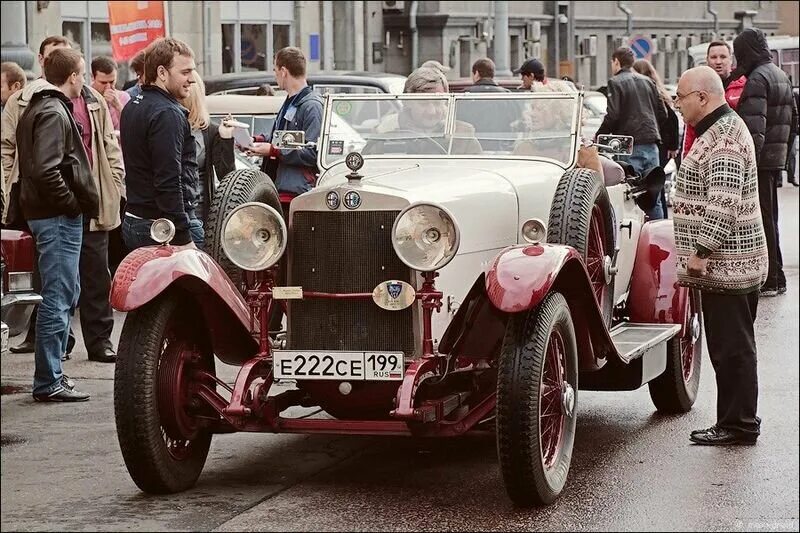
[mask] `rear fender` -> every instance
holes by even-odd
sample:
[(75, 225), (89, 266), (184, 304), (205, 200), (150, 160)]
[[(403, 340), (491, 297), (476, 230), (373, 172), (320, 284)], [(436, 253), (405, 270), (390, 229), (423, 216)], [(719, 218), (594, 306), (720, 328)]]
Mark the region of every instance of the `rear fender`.
[(677, 257), (674, 236), (673, 222), (669, 220), (661, 220), (647, 223), (643, 225), (638, 242), (628, 301), (630, 321), (636, 323), (664, 323), (687, 324), (689, 289), (679, 286), (677, 275)]
[[(570, 307), (578, 341), (580, 370), (594, 370), (603, 366), (609, 357), (616, 357), (616, 352), (596, 302), (586, 270), (578, 253), (570, 246), (543, 244), (510, 247), (499, 254), (483, 279), (485, 284), (481, 292), (474, 285), (442, 339), (441, 351), (445, 353), (470, 352), (470, 345), (459, 341), (474, 332), (481, 333), (481, 344), (496, 347), (493, 353), (498, 353), (504, 333), (498, 326), (506, 321), (511, 314), (529, 311), (536, 308), (550, 291), (557, 291), (563, 294)], [(474, 310), (473, 320), (468, 319), (469, 310)]]
[(192, 298), (201, 308), (212, 341), (215, 354), (227, 364), (240, 364), (257, 354), (258, 346), (250, 331), (250, 311), (245, 301), (224, 272), (210, 256), (197, 249), (168, 246), (151, 246), (137, 249), (130, 253), (118, 267), (112, 285), (110, 299), (113, 308), (120, 311), (130, 311), (140, 308), (168, 290), (177, 289), (181, 291), (182, 297)]

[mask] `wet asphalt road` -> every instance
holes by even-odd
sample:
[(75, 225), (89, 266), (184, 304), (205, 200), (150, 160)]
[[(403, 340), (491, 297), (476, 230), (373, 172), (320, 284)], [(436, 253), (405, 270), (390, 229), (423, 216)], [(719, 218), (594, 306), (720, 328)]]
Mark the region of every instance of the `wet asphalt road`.
[[(142, 494), (128, 477), (118, 446), (113, 419), (112, 366), (89, 362), (78, 348), (65, 371), (94, 396), (89, 403), (69, 405), (36, 405), (27, 393), (2, 395), (2, 530), (402, 530), (627, 530), (631, 531), (696, 530), (798, 531), (798, 382), (798, 293), (798, 188), (781, 189), (781, 232), (789, 295), (760, 301), (756, 327), (759, 356), (761, 437), (756, 447), (707, 448), (690, 445), (688, 431), (713, 424), (715, 390), (710, 362), (704, 355), (700, 395), (693, 411), (679, 418), (656, 415), (646, 389), (625, 393), (581, 393), (575, 450), (568, 484), (561, 498), (546, 509), (516, 510), (506, 498), (499, 474), (493, 434), (477, 434), (459, 440), (429, 441), (400, 438), (240, 434), (216, 436), (204, 471), (196, 488), (178, 495), (155, 497)], [(12, 355), (2, 360), (2, 385), (28, 387), (33, 365), (30, 356)], [(122, 320), (114, 328), (118, 336)]]

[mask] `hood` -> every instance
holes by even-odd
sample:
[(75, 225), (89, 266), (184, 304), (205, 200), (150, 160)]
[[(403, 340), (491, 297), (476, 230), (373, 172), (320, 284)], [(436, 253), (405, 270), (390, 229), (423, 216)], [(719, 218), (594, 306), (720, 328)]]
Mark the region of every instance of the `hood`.
[(56, 86), (53, 85), (43, 78), (39, 78), (26, 84), (22, 92), (20, 99), (20, 105), (26, 105), (30, 102), (34, 95), (47, 91), (54, 91), (63, 95)]
[(764, 34), (761, 30), (754, 28), (747, 28), (734, 39), (734, 53), (737, 63), (737, 67), (732, 76), (749, 75), (757, 66), (771, 62), (772, 58), (766, 38)]

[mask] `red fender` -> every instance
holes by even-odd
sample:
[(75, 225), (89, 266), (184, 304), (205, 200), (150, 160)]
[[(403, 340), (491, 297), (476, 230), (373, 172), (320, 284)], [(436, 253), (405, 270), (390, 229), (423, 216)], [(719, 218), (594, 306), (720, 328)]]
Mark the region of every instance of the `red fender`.
[[(221, 268), (209, 255), (197, 249), (172, 246), (150, 246), (137, 249), (127, 255), (118, 268), (113, 280), (110, 296), (110, 301), (113, 308), (120, 311), (131, 311), (148, 303), (175, 284), (193, 295), (200, 304), (210, 331), (216, 354), (226, 363), (238, 364), (256, 354), (258, 346), (250, 331), (250, 311), (246, 302)], [(235, 331), (240, 325), (243, 331)]]
[(665, 323), (686, 324), (685, 315), (688, 311), (688, 300), (689, 292), (687, 288), (679, 286), (677, 275), (677, 256), (674, 238), (673, 222), (669, 220), (661, 220), (647, 223), (643, 225), (638, 242), (628, 301), (630, 321), (637, 323)]
[(563, 294), (570, 306), (578, 342), (581, 370), (592, 370), (600, 368), (608, 358), (617, 354), (595, 298), (588, 275), (579, 253), (573, 247), (551, 244), (524, 245), (507, 248), (499, 254), (486, 275), (486, 293), (490, 301), (499, 310), (508, 313), (517, 313), (533, 309), (553, 290)]

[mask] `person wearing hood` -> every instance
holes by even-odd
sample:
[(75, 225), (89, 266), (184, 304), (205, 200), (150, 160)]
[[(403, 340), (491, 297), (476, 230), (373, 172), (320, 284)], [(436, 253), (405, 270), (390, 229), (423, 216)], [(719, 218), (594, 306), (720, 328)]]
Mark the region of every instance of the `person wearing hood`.
[[(724, 41), (713, 41), (708, 45), (706, 59), (707, 63), (721, 78), (725, 92), (725, 98), (727, 103), (731, 109), (736, 110), (747, 80), (746, 76), (742, 75), (735, 77), (733, 74), (733, 54), (730, 45)], [(682, 156), (685, 158), (692, 146), (696, 137), (695, 129), (686, 123)]]
[(786, 293), (786, 280), (783, 271), (778, 229), (778, 209), (776, 185), (781, 181), (781, 171), (785, 168), (788, 152), (788, 141), (791, 132), (797, 129), (797, 109), (794, 103), (791, 84), (786, 74), (772, 62), (772, 56), (763, 31), (753, 28), (747, 28), (734, 39), (734, 52), (738, 66), (733, 76), (746, 75), (747, 80), (739, 102), (737, 111), (747, 126), (752, 136), (757, 160), (760, 204), (769, 255), (769, 272), (765, 283), (761, 290), (761, 296), (773, 296)]
[(80, 96), (83, 87), (85, 64), (79, 51), (68, 48), (54, 50), (44, 62), (44, 73), (48, 85), (31, 96), (26, 111), (20, 118), (16, 132), (19, 167), (19, 206), (36, 242), (42, 301), (38, 311), (35, 348), (35, 371), (32, 391), (34, 400), (42, 402), (67, 402), (86, 401), (91, 396), (75, 389), (74, 382), (63, 374), (61, 357), (66, 350), (71, 315), (77, 305), (80, 292), (79, 271), (83, 233), (83, 218), (97, 218), (99, 214), (99, 197), (77, 122), (72, 113), (72, 100)]

